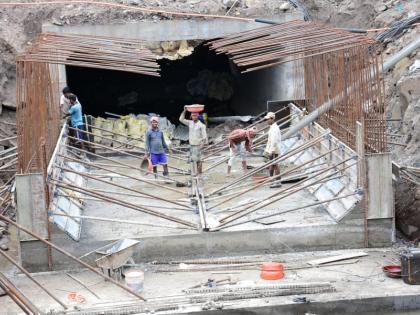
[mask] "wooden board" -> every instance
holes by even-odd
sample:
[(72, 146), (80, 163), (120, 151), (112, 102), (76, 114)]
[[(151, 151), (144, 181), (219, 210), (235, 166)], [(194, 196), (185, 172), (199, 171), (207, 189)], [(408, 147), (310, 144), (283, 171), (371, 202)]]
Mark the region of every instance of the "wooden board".
[(340, 261), (354, 258), (367, 256), (368, 254), (365, 252), (357, 252), (355, 253), (351, 253), (345, 254), (329, 257), (312, 260), (307, 262), (308, 264), (313, 266), (325, 264), (332, 262)]
[(392, 184), (392, 166), (391, 155), (388, 153), (382, 153), (378, 154), (366, 155), (367, 166), (368, 194), (369, 194), (368, 203), (368, 219), (377, 219), (394, 218), (394, 194)]

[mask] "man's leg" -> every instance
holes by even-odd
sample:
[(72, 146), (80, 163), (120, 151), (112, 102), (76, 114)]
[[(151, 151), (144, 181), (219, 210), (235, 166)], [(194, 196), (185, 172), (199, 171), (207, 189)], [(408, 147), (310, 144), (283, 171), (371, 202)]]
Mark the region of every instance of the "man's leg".
[(202, 173), (202, 161), (197, 161), (197, 169), (198, 175), (201, 175)]
[(156, 154), (151, 153), (150, 155), (150, 159), (152, 164), (154, 177), (157, 178), (157, 167), (159, 160), (159, 156)]
[(227, 174), (229, 175), (231, 174), (231, 170), (234, 159), (235, 154), (234, 153), (233, 149), (231, 147), (230, 149), (229, 156), (228, 165)]

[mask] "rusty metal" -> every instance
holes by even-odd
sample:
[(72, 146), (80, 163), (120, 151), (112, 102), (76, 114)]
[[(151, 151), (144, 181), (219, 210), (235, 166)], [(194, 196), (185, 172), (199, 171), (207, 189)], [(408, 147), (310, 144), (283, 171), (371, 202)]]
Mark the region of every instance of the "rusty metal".
[(31, 280), (46, 293), (52, 298), (65, 309), (69, 308), (62, 302), (51, 292), (47, 289), (39, 282), (33, 277), (31, 275), (26, 269), (19, 265), (17, 261), (7, 254), (4, 251), (0, 250), (0, 254), (11, 263), (15, 266)]
[(293, 62), (295, 69), (295, 80), (294, 85), (297, 92), (295, 99), (300, 100), (299, 105), (307, 108), (310, 113), (329, 101), (333, 107), (319, 118), (318, 122), (325, 127), (331, 129), (334, 135), (354, 149), (356, 144), (355, 134), (356, 120), (364, 123), (364, 143), (367, 153), (387, 151), (387, 145), (385, 133), (386, 121), (384, 115), (384, 84), (381, 78), (382, 59), (377, 52), (377, 42), (363, 35), (351, 33), (343, 30), (330, 28), (318, 22), (292, 21), (234, 34), (208, 42), (209, 47), (219, 54), (226, 53), (242, 72), (248, 72), (275, 66), (288, 62)]
[(17, 56), (17, 61), (49, 63), (50, 64), (61, 64), (94, 68), (124, 71), (155, 76), (159, 76), (159, 66), (156, 61), (156, 57), (149, 50), (145, 48), (145, 43), (138, 40), (124, 39), (101, 36), (82, 35), (78, 34), (50, 33), (40, 33), (34, 44), (28, 48), (25, 52)]
[(20, 307), (25, 314), (31, 314), (35, 315), (42, 314), (42, 312), (17, 288), (16, 288), (14, 284), (1, 272), (0, 273), (0, 288), (4, 290), (9, 297)]
[(107, 37), (67, 34), (43, 33), (37, 36), (36, 42), (25, 51), (17, 56), (16, 68), (17, 74), (17, 120), (18, 172), (42, 171), (41, 159), (39, 155), (40, 139), (44, 139), (47, 158), (48, 162), (54, 150), (60, 131), (60, 109), (58, 105), (60, 96), (59, 75), (58, 65), (71, 65), (139, 73), (147, 75), (158, 76), (159, 67), (153, 54), (144, 47), (144, 43), (138, 40), (122, 39)]

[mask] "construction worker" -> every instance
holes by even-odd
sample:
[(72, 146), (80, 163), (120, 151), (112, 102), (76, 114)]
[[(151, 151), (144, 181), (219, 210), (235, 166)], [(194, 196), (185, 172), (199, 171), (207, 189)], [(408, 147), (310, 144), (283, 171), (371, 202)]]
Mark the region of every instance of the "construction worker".
[(159, 128), (159, 118), (155, 116), (150, 119), (151, 124), (151, 128), (146, 132), (145, 139), (145, 146), (146, 152), (150, 159), (152, 163), (153, 169), (153, 173), (155, 174), (155, 178), (157, 178), (157, 167), (159, 164), (163, 166), (163, 176), (169, 176), (167, 161), (167, 157), (165, 151), (167, 151), (168, 147), (165, 141), (163, 133)]
[(76, 95), (72, 94), (69, 94), (67, 98), (68, 98), (70, 102), (70, 106), (66, 115), (64, 116), (66, 117), (70, 116), (71, 120), (71, 124), (74, 129), (74, 136), (78, 139), (82, 149), (84, 149), (84, 142), (82, 142), (86, 139), (85, 134), (85, 130), (83, 120), (82, 110), (82, 106), (81, 105), (77, 99)]
[(71, 104), (70, 105), (70, 100), (68, 99), (69, 95), (71, 95), (72, 94), (70, 88), (66, 86), (66, 87), (63, 88), (61, 97), (60, 98), (60, 109), (62, 113), (63, 117), (64, 116), (67, 114)]
[(186, 111), (186, 107), (184, 105), (184, 109), (180, 116), (179, 121), (184, 125), (188, 126), (189, 130), (190, 157), (192, 162), (197, 164), (197, 172), (199, 175), (202, 174), (201, 150), (208, 141), (207, 138), (206, 126), (199, 119), (199, 113), (195, 112), (191, 113), (191, 121), (185, 118)]
[[(266, 116), (264, 117), (267, 122), (270, 126), (268, 133), (268, 139), (264, 154), (271, 160), (272, 160), (280, 156), (281, 152), (281, 134), (279, 126), (275, 122), (275, 114), (272, 112), (268, 112)], [(276, 175), (280, 175), (280, 169), (278, 164), (274, 164), (269, 167), (270, 176)]]
[(255, 137), (256, 131), (254, 128), (249, 130), (241, 129), (236, 129), (231, 132), (228, 136), (228, 140), (230, 152), (230, 157), (228, 161), (228, 165), (227, 174), (230, 176), (233, 162), (238, 154), (241, 159), (243, 171), (245, 172), (247, 171), (246, 152), (252, 152), (252, 139)]

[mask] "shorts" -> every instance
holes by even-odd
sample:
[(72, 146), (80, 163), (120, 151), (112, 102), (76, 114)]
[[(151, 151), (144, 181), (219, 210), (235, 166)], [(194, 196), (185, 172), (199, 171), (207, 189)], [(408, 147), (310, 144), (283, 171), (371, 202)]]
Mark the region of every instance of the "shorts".
[(193, 162), (200, 162), (201, 160), (201, 150), (200, 146), (196, 145), (190, 145), (190, 157)]
[(78, 125), (74, 128), (76, 129), (75, 131), (76, 135), (75, 135), (77, 139), (82, 140), (86, 140), (86, 136), (85, 129), (83, 124), (79, 125)]
[(229, 166), (232, 166), (233, 162), (238, 155), (243, 163), (243, 161), (246, 161), (246, 152), (242, 143), (238, 143), (240, 144), (235, 144), (236, 149), (236, 153), (231, 147), (230, 149), (230, 153), (228, 163)]
[(167, 157), (165, 153), (156, 154), (152, 153), (151, 154), (151, 161), (153, 166), (157, 166), (158, 164), (165, 165), (167, 164)]

